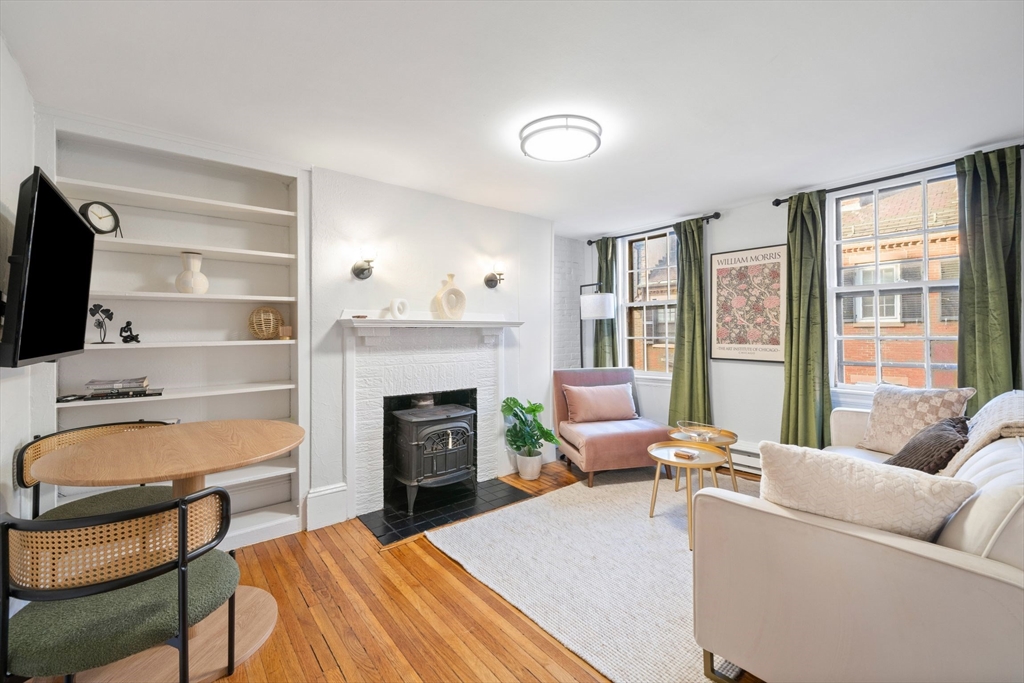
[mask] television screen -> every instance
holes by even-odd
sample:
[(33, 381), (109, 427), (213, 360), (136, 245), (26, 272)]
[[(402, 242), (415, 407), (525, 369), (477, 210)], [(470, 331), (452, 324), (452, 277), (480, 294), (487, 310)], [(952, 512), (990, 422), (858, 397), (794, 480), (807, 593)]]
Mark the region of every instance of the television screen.
[(95, 234), (75, 208), (37, 166), (33, 173), (21, 184), (10, 265), (3, 333), (0, 343), (0, 366), (17, 367), (50, 360), (83, 351), (87, 326), (89, 295)]

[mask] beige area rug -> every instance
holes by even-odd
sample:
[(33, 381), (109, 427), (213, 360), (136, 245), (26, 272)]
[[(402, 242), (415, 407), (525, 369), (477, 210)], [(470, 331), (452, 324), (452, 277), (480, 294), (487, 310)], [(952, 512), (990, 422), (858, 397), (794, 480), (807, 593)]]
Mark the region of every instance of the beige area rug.
[[(662, 479), (654, 519), (648, 517), (654, 469), (598, 474), (593, 490), (580, 483), (425, 534), (432, 543), (615, 683), (704, 683), (702, 652), (693, 639), (692, 604), (692, 556), (688, 548), (685, 489), (674, 492), (672, 483)], [(739, 478), (740, 492), (758, 496), (758, 483)], [(719, 475), (719, 484), (732, 490), (728, 476)], [(733, 673), (728, 664), (718, 660), (720, 669)]]

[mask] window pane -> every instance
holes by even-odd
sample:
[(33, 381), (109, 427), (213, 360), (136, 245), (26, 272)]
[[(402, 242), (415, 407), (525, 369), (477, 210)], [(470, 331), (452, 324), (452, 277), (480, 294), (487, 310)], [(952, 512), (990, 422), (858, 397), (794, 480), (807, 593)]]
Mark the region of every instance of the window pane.
[(628, 365), (638, 371), (642, 371), (646, 370), (645, 359), (645, 343), (643, 339), (631, 339), (627, 341), (628, 355)]
[(944, 231), (928, 234), (929, 279), (959, 279), (959, 235), (957, 230), (942, 230)]
[(875, 332), (873, 319), (862, 320), (863, 310), (870, 310), (873, 318), (874, 297), (870, 295), (854, 294), (842, 294), (837, 297), (836, 310), (837, 324), (836, 329), (838, 334), (844, 336), (874, 336)]
[(930, 342), (930, 361), (934, 364), (956, 364), (958, 360), (957, 356), (958, 352), (957, 344), (957, 340), (940, 340)]
[(676, 265), (678, 261), (678, 253), (679, 249), (678, 244), (678, 239), (674, 230), (669, 233), (668, 240), (668, 265)]
[(921, 289), (908, 289), (887, 292), (879, 297), (879, 313), (880, 335), (884, 337), (900, 336), (921, 337), (925, 335), (924, 311), (922, 310), (923, 298), (923, 293)]
[(837, 342), (837, 352), (838, 382), (846, 384), (876, 384), (876, 343), (874, 339), (865, 339), (863, 340), (841, 340)]
[(628, 270), (643, 270), (646, 266), (644, 257), (645, 253), (645, 239), (639, 239), (630, 242)]
[(910, 185), (878, 191), (878, 233), (882, 235), (913, 231), (921, 231), (923, 227), (923, 194), (921, 182)]
[(665, 301), (669, 299), (669, 272), (666, 267), (651, 269), (648, 274), (647, 293), (647, 301)]
[(664, 323), (664, 309), (661, 307), (650, 306), (645, 309), (645, 315), (644, 336), (650, 338), (658, 336), (665, 336), (664, 332), (659, 331), (659, 326), (663, 327)]
[(629, 301), (634, 302), (641, 302), (645, 301), (646, 291), (646, 282), (645, 271), (636, 271), (629, 274), (630, 284), (629, 297)]
[(875, 247), (874, 240), (845, 243), (839, 247), (839, 253), (837, 261), (840, 265), (837, 281), (837, 284), (844, 286), (863, 284), (866, 276), (872, 283), (875, 270)]
[(643, 309), (639, 307), (631, 307), (627, 309), (627, 322), (626, 337), (640, 337), (644, 336), (643, 321)]
[(956, 388), (958, 385), (957, 370), (957, 366), (937, 366), (933, 365), (931, 369), (931, 386), (934, 388)]
[(921, 281), (923, 277), (923, 241), (919, 236), (879, 240), (879, 268), (880, 282), (896, 282), (901, 281), (914, 282)]
[(675, 338), (676, 330), (676, 305), (669, 305), (666, 310), (667, 319), (666, 328), (666, 335), (668, 338), (671, 344)]
[(952, 288), (937, 288), (932, 290), (929, 295), (929, 335), (936, 337), (956, 337), (958, 333), (959, 293), (958, 289)]
[(934, 280), (959, 280), (960, 263), (958, 257), (951, 258), (933, 259), (929, 261), (929, 279)]
[(668, 269), (669, 295), (669, 301), (675, 301), (678, 299), (678, 268), (674, 266)]
[(660, 339), (649, 340), (647, 347), (647, 370), (653, 372), (666, 372), (668, 368), (668, 348), (667, 339), (659, 338)]
[(874, 235), (874, 200), (872, 192), (860, 195), (837, 200), (837, 213), (839, 228), (838, 239), (847, 239)]
[(882, 367), (882, 382), (907, 387), (913, 387), (922, 388), (926, 386), (926, 375), (924, 365), (911, 367)]
[(647, 238), (647, 249), (645, 266), (647, 269), (662, 268), (668, 266), (667, 256), (667, 235)]
[(934, 228), (958, 225), (958, 196), (957, 179), (949, 178), (929, 181), (927, 187), (927, 202), (928, 228)]
[(923, 363), (925, 359), (925, 340), (906, 340), (882, 339), (880, 343), (883, 366), (887, 363)]

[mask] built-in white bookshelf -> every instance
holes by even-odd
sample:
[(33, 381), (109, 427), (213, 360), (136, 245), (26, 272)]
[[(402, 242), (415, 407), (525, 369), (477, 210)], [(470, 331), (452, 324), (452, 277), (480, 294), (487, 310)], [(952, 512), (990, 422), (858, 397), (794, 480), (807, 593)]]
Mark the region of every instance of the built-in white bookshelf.
[[(76, 206), (87, 201), (105, 201), (118, 212), (124, 237), (96, 236), (89, 304), (99, 303), (115, 312), (108, 326), (107, 344), (97, 344), (99, 332), (87, 321), (85, 353), (61, 359), (57, 367), (55, 395), (84, 393), (88, 379), (148, 376), (152, 387), (163, 387), (163, 395), (126, 399), (54, 403), (55, 429), (137, 419), (178, 419), (184, 421), (248, 418), (288, 420), (309, 428), (309, 412), (308, 171), (133, 130), (123, 130), (46, 113), (37, 120), (37, 146), (42, 168)], [(290, 454), (271, 461), (208, 476), (207, 485), (225, 486), (232, 495), (232, 525), (225, 547), (236, 547), (303, 529), (304, 500), (309, 487), (309, 445), (307, 441)], [(257, 340), (247, 331), (249, 312), (263, 305), (276, 307), (293, 330), (292, 339)], [(209, 292), (199, 295), (178, 293), (173, 281), (182, 268), (180, 252), (202, 252), (202, 271), (210, 280)], [(62, 487), (54, 491), (49, 504), (60, 504), (97, 490)], [(122, 344), (118, 331), (129, 320), (142, 343)]]

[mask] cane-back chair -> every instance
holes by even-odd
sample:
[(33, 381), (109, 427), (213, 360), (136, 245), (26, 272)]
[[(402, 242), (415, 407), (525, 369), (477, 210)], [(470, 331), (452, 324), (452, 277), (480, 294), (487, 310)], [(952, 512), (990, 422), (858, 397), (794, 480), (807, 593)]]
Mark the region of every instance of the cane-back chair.
[[(71, 682), (76, 672), (103, 666), (161, 644), (171, 645), (179, 650), (179, 681), (185, 683), (189, 680), (188, 630), (228, 601), (228, 675), (234, 671), (235, 592), (239, 579), (239, 567), (231, 555), (214, 549), (226, 536), (230, 519), (230, 497), (223, 488), (212, 487), (191, 495), (137, 509), (90, 517), (59, 520), (20, 520), (4, 514), (0, 519), (0, 662), (6, 683), (14, 683), (34, 677), (63, 676)], [(10, 598), (32, 601), (12, 617), (8, 617)]]
[(103, 424), (65, 430), (45, 436), (37, 436), (16, 453), (14, 464), (15, 481), (18, 487), (32, 490), (32, 518), (49, 519), (64, 519), (124, 511), (170, 500), (173, 495), (171, 486), (141, 486), (114, 490), (78, 499), (58, 506), (40, 515), (40, 484), (31, 474), (31, 468), (34, 463), (51, 452), (64, 447), (81, 443), (103, 436), (164, 426), (174, 422), (138, 420), (138, 421)]

